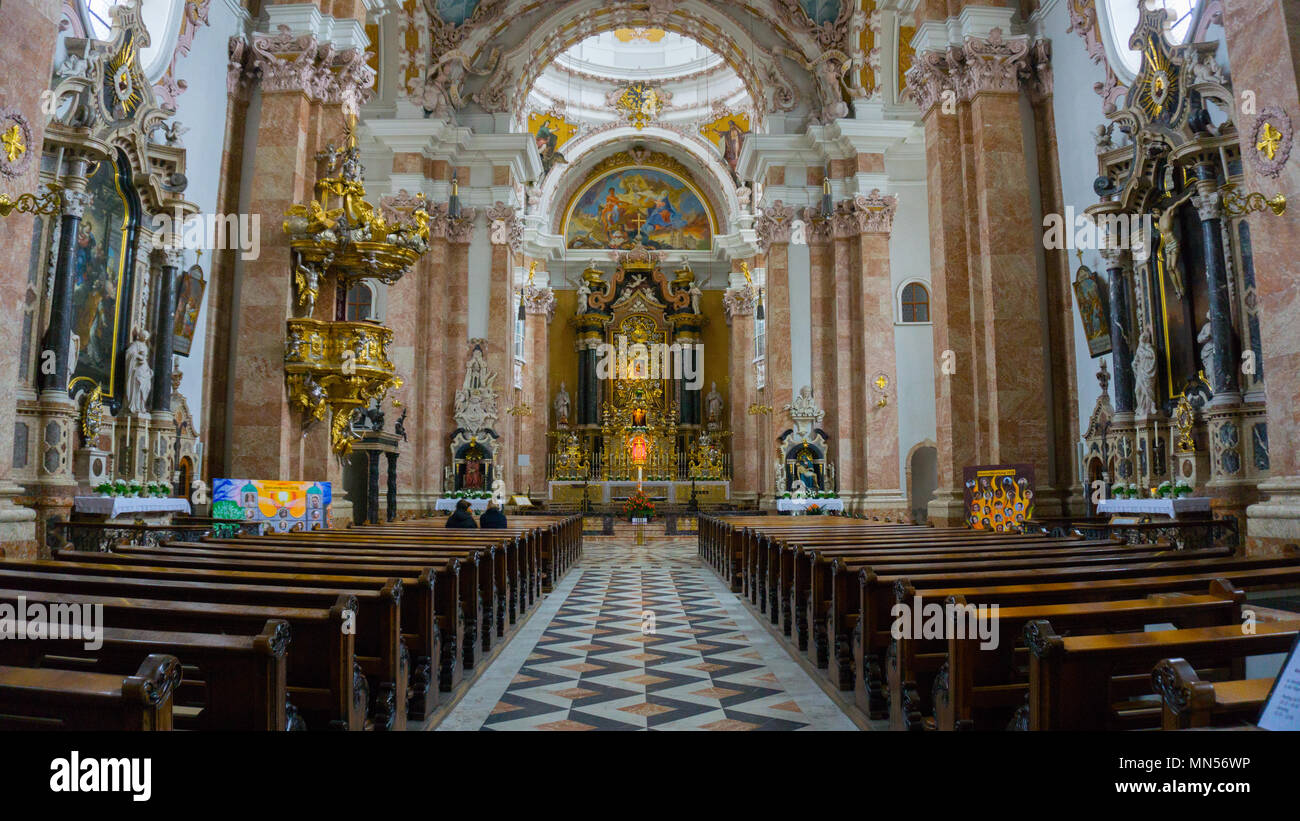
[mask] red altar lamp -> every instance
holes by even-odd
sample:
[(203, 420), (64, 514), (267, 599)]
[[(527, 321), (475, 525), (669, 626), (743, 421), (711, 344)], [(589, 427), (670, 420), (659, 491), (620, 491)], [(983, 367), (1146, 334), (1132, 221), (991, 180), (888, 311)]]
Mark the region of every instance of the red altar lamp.
[(637, 432), (630, 435), (627, 442), (627, 448), (631, 463), (637, 466), (638, 486), (638, 491), (641, 490), (642, 474), (643, 466), (648, 462), (650, 450), (650, 439), (643, 433)]

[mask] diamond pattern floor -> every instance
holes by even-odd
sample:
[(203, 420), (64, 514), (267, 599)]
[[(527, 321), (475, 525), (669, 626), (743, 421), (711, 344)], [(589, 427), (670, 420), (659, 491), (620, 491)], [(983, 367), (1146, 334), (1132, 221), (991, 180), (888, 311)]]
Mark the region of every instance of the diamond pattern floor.
[(583, 560), (438, 728), (448, 730), (762, 730), (855, 729), (851, 722), (704, 566), (697, 559), (695, 537), (657, 537), (640, 546), (615, 538), (587, 538)]

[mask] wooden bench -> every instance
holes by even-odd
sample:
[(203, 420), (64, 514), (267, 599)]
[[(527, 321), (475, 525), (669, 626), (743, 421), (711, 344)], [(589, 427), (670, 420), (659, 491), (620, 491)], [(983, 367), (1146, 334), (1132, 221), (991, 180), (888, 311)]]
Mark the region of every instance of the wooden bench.
[(1153, 691), (1162, 697), (1162, 728), (1166, 730), (1230, 726), (1255, 722), (1265, 703), (1276, 679), (1270, 678), (1246, 679), (1215, 682), (1202, 680), (1193, 666), (1183, 657), (1161, 660), (1151, 673)]
[(159, 731), (172, 729), (172, 697), (183, 676), (180, 662), (173, 656), (155, 654), (147, 656), (133, 674), (125, 676), (102, 673), (23, 667), (0, 666), (0, 730), (140, 730)]
[(71, 670), (107, 674), (136, 674), (141, 654), (174, 656), (182, 662), (184, 675), (174, 694), (173, 723), (179, 729), (279, 731), (306, 728), (286, 694), (286, 660), (291, 628), (285, 620), (270, 620), (258, 634), (252, 636), (101, 628), (98, 648), (88, 650), (83, 639), (59, 638), (0, 641), (0, 664), (16, 667)]
[(268, 620), (284, 620), (290, 624), (293, 648), (287, 658), (286, 679), (289, 697), (311, 728), (350, 730), (365, 729), (369, 684), (356, 658), (354, 636), (345, 626), (358, 608), (355, 596), (341, 593), (330, 608), (226, 604), (197, 601), (151, 600), (114, 594), (62, 593), (18, 588), (0, 590), (0, 601), (16, 606), (20, 599), (67, 606), (102, 605), (105, 626), (124, 629), (250, 635), (260, 634)]
[(1159, 727), (1162, 720), (1162, 703), (1149, 697), (1154, 693), (1150, 671), (1160, 660), (1178, 656), (1198, 668), (1225, 669), (1229, 678), (1241, 680), (1245, 657), (1287, 652), (1300, 630), (1300, 620), (1256, 623), (1253, 633), (1244, 633), (1241, 624), (1180, 630), (1062, 637), (1048, 620), (1035, 620), (1025, 626), (1025, 639), (1030, 651), (1030, 680), (1028, 710), (1028, 730), (1085, 730)]

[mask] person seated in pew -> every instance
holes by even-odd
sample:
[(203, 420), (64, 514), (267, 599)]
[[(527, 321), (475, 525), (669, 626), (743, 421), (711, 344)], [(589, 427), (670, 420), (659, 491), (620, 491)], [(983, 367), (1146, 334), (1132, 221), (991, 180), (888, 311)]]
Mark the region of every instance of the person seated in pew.
[(478, 525), (471, 512), (471, 506), (469, 501), (463, 499), (457, 502), (456, 508), (445, 524), (446, 528), (477, 529)]
[(479, 527), (485, 529), (505, 529), (507, 526), (507, 518), (495, 500), (490, 500), (486, 509), (479, 519)]

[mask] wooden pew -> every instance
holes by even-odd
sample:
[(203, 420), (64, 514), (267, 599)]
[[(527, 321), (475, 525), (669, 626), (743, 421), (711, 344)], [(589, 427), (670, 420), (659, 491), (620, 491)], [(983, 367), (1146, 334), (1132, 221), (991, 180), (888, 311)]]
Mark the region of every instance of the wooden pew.
[(269, 620), (260, 633), (252, 636), (101, 628), (98, 649), (87, 649), (83, 639), (59, 638), (0, 641), (0, 664), (12, 667), (63, 669), (104, 674), (132, 675), (138, 668), (141, 654), (175, 656), (182, 662), (184, 673), (173, 699), (173, 723), (179, 729), (278, 731), (306, 728), (286, 694), (286, 654), (291, 639), (288, 621)]
[[(1234, 579), (1237, 574), (1274, 568), (1290, 569), (1295, 563), (1287, 558), (1200, 558), (1201, 551), (1176, 551), (1160, 561), (1123, 562), (1090, 566), (1026, 567), (1012, 569), (964, 570), (925, 568), (920, 572), (896, 573), (897, 568), (886, 568), (880, 575), (870, 568), (859, 570), (857, 623), (853, 625), (851, 642), (856, 675), (863, 676), (862, 702), (872, 717), (885, 718), (888, 714), (888, 699), (884, 671), (885, 657), (892, 639), (889, 630), (891, 608), (896, 601), (912, 601), (917, 591), (923, 589), (1008, 586), (1019, 583), (1034, 587), (1055, 582), (1079, 582), (1083, 600), (1088, 600), (1088, 590), (1102, 590), (1087, 583), (1132, 580), (1127, 596), (1111, 596), (1098, 592), (1093, 594), (1102, 598), (1131, 598), (1162, 590), (1152, 581), (1164, 577), (1181, 577), (1181, 584), (1173, 590), (1199, 592), (1216, 578)], [(1003, 606), (1012, 606), (1012, 601), (995, 601)]]
[(56, 605), (102, 605), (105, 626), (124, 629), (257, 635), (269, 620), (279, 619), (289, 622), (294, 650), (288, 655), (286, 675), (289, 696), (312, 729), (364, 730), (369, 685), (356, 659), (354, 635), (344, 627), (358, 608), (356, 596), (341, 593), (330, 608), (224, 604), (199, 601), (151, 600), (113, 594), (61, 593), (19, 588), (0, 590), (0, 601), (16, 606), (19, 601), (41, 601)]
[[(434, 566), (455, 560), (456, 595), (449, 600), (448, 609), (459, 603), (460, 620), (453, 634), (445, 634), (452, 647), (461, 649), (460, 661), (465, 668), (475, 668), (482, 650), (490, 649), (491, 636), (487, 634), (492, 621), (485, 616), (494, 609), (497, 589), (491, 571), (491, 552), (487, 550), (464, 550), (448, 547), (416, 548), (401, 551), (376, 549), (366, 552), (356, 548), (261, 545), (251, 542), (247, 544), (169, 543), (153, 548), (120, 545), (115, 549), (121, 554), (141, 556), (181, 555), (240, 561), (295, 562), (307, 570), (314, 565), (322, 567), (343, 563), (356, 563), (418, 567)], [(455, 670), (446, 671), (457, 683), (460, 679)], [(447, 595), (440, 595), (438, 601), (448, 601)], [(489, 569), (482, 568), (486, 560)]]
[(145, 658), (133, 675), (124, 676), (102, 673), (7, 666), (0, 666), (0, 730), (60, 729), (65, 730), (140, 730), (159, 731), (172, 729), (172, 696), (182, 677), (181, 663), (173, 656), (155, 654)]
[(34, 567), (44, 572), (81, 573), (112, 576), (125, 575), (147, 578), (193, 578), (200, 581), (224, 578), (239, 584), (322, 587), (337, 590), (368, 589), (395, 579), (401, 582), (400, 621), (403, 640), (412, 658), (407, 688), (408, 715), (411, 720), (423, 723), (437, 705), (441, 677), (447, 675), (446, 690), (460, 681), (456, 650), (463, 626), (458, 618), (440, 618), (437, 602), (443, 602), (448, 614), (459, 615), (457, 582), (460, 560), (450, 559), (440, 574), (424, 560), (401, 563), (364, 564), (341, 560), (337, 563), (301, 562), (283, 558), (248, 560), (238, 555), (206, 556), (166, 545), (155, 548), (118, 547), (123, 552), (90, 554), (73, 551), (54, 551), (54, 562), (13, 564), (0, 562), (0, 569)]
[[(1003, 729), (1023, 702), (1029, 681), (1025, 674), (1028, 653), (1023, 643), (1025, 624), (1044, 618), (1073, 635), (1140, 631), (1151, 625), (1171, 624), (1183, 628), (1239, 624), (1244, 592), (1221, 581), (1212, 582), (1208, 592), (1200, 595), (1170, 594), (1127, 600), (1063, 603), (1046, 599), (1041, 603), (998, 609), (996, 623), (997, 649), (982, 648), (980, 637), (951, 635), (940, 641), (899, 640), (892, 644), (886, 665), (890, 688), (891, 728), (912, 730), (921, 729), (932, 710), (936, 730)], [(943, 604), (974, 608), (964, 597), (949, 596)]]
[(1240, 725), (1255, 722), (1274, 684), (1274, 678), (1246, 679), (1217, 682), (1202, 680), (1192, 665), (1184, 658), (1162, 659), (1151, 672), (1152, 688), (1162, 699), (1162, 729), (1169, 730)]
[(151, 577), (129, 575), (126, 567), (95, 568), (57, 563), (25, 563), (21, 569), (0, 566), (0, 586), (33, 591), (75, 594), (121, 595), (160, 600), (297, 607), (330, 607), (342, 592), (357, 603), (347, 628), (355, 632), (355, 660), (370, 681), (371, 717), (377, 730), (405, 730), (407, 711), (407, 684), (410, 673), (409, 653), (401, 637), (400, 604), (404, 588), (400, 579), (339, 578), (316, 582), (284, 574), (280, 581), (260, 584), (236, 582), (224, 571), (155, 572)]
[(1153, 695), (1150, 671), (1160, 660), (1174, 656), (1188, 660), (1195, 667), (1227, 668), (1229, 678), (1241, 679), (1245, 657), (1287, 652), (1300, 630), (1300, 620), (1257, 623), (1253, 634), (1244, 633), (1240, 624), (1180, 630), (1062, 637), (1048, 620), (1035, 620), (1025, 626), (1025, 640), (1030, 649), (1030, 674), (1028, 730), (1074, 730), (1125, 729), (1160, 726), (1162, 711), (1161, 702), (1141, 697)]

